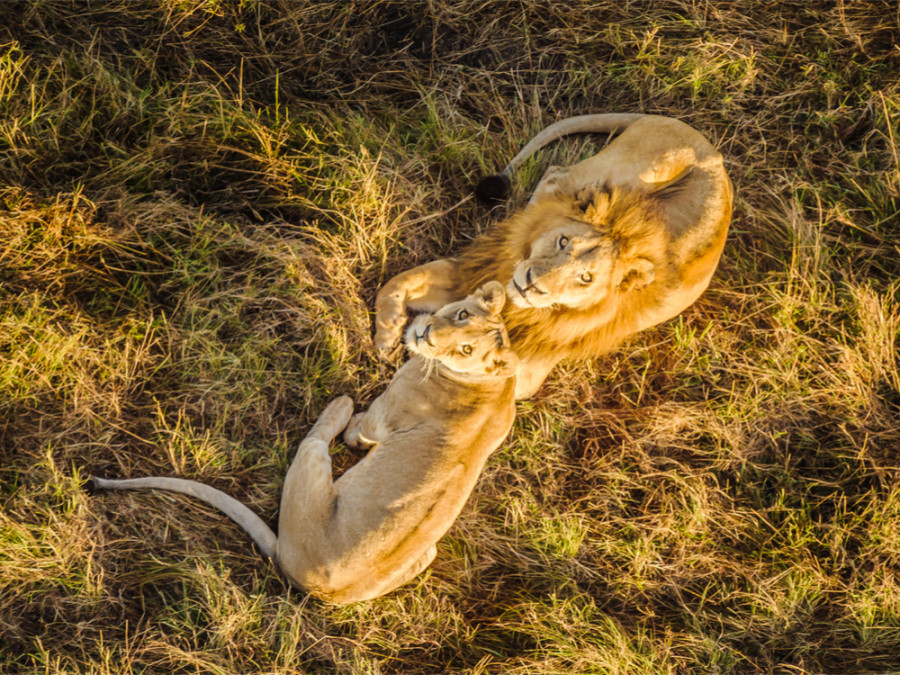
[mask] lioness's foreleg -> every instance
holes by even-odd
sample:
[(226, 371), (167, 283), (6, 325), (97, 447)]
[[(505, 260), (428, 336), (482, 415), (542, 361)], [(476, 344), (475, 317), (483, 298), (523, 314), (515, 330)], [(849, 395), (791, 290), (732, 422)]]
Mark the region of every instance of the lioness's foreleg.
[(365, 411), (353, 415), (344, 431), (343, 438), (345, 444), (349, 447), (354, 449), (371, 447), (376, 441), (363, 435), (361, 431), (361, 423), (366, 415)]
[(321, 502), (330, 499), (333, 485), (329, 445), (344, 428), (352, 415), (353, 407), (352, 399), (347, 396), (341, 396), (330, 402), (320, 415), (313, 427), (301, 443), (286, 475), (281, 504), (281, 517), (283, 518), (291, 511), (296, 511), (299, 507), (317, 509), (321, 506)]
[(316, 439), (325, 442), (327, 446), (345, 428), (353, 413), (353, 400), (348, 396), (344, 395), (333, 399), (320, 414), (312, 428), (303, 441)]
[(382, 287), (376, 298), (375, 334), (374, 341), (376, 349), (383, 354), (389, 352), (400, 340), (403, 328), (407, 321), (409, 310), (434, 312), (450, 302), (461, 299), (453, 294), (453, 283), (457, 269), (457, 263), (449, 259), (441, 259), (410, 269), (395, 276)]
[(287, 473), (281, 497), (277, 546), (277, 558), (284, 573), (296, 579), (301, 572), (301, 552), (311, 537), (324, 537), (324, 529), (331, 511), (334, 498), (332, 467), (329, 455), (329, 445), (344, 428), (352, 415), (353, 403), (349, 396), (341, 396), (330, 402), (320, 415), (313, 427), (301, 443)]

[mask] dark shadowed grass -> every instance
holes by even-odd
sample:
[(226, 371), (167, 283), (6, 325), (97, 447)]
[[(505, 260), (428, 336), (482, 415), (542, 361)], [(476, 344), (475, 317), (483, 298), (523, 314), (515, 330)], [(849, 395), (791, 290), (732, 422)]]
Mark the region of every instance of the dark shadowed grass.
[[(19, 3), (0, 7), (0, 666), (3, 672), (354, 673), (458, 672), (477, 673), (889, 672), (900, 668), (900, 375), (897, 358), (900, 317), (900, 98), (897, 12), (879, 3), (275, 3), (174, 0), (160, 3)], [(603, 147), (604, 138), (573, 139), (548, 149), (515, 176), (512, 204), (488, 211), (468, 197), (479, 176), (497, 171), (542, 125), (568, 115), (608, 110), (675, 115), (703, 131), (723, 153), (736, 188), (735, 216), (725, 255), (708, 292), (681, 317), (638, 335), (604, 358), (560, 366), (533, 400), (519, 403), (517, 423), (425, 575), (385, 598), (340, 609), (290, 590), (229, 520), (187, 499), (163, 494), (86, 495), (79, 486), (88, 473), (115, 476), (166, 474), (203, 480), (233, 494), (275, 523), (282, 480), (294, 448), (330, 397), (349, 392), (363, 406), (381, 391), (393, 368), (372, 355), (370, 308), (379, 284), (400, 270), (453, 252), (522, 203), (547, 164), (572, 162)], [(333, 462), (342, 472), (361, 456), (337, 445)]]

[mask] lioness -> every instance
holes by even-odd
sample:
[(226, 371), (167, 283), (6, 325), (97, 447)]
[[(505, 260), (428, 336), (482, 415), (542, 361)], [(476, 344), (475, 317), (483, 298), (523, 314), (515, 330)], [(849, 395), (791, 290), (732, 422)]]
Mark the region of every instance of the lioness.
[(707, 287), (723, 249), (731, 216), (732, 188), (720, 155), (701, 134), (682, 122), (664, 117), (632, 114), (604, 114), (572, 118), (550, 125), (528, 144), (492, 184), (504, 188), (513, 169), (546, 143), (571, 133), (624, 131), (599, 153), (568, 168), (551, 167), (539, 183), (528, 206), (482, 235), (454, 258), (438, 260), (401, 273), (388, 281), (376, 296), (375, 345), (383, 353), (389, 353), (398, 340), (410, 310), (426, 311), (461, 297), (491, 278), (506, 284), (510, 300), (503, 315), (519, 364), (516, 397), (532, 396), (555, 364), (565, 357), (586, 358), (610, 350), (626, 336), (674, 317), (695, 301)]
[[(411, 580), (429, 565), (436, 553), (436, 542), (446, 533), (463, 507), (488, 456), (502, 443), (514, 421), (514, 376), (518, 364), (500, 315), (506, 299), (503, 285), (491, 281), (464, 300), (447, 305), (432, 315), (418, 315), (406, 332), (406, 344), (414, 356), (397, 371), (384, 393), (373, 402), (368, 411), (351, 418), (353, 403), (346, 395), (333, 400), (325, 409), (300, 446), (286, 476), (281, 502), (278, 536), (249, 508), (218, 490), (195, 481), (158, 477), (118, 480), (92, 479), (94, 489), (160, 488), (190, 494), (223, 511), (249, 533), (264, 555), (273, 558), (293, 585), (336, 604), (376, 598)], [(334, 482), (328, 445), (346, 425), (345, 440), (350, 445), (364, 444), (372, 446), (368, 455)]]

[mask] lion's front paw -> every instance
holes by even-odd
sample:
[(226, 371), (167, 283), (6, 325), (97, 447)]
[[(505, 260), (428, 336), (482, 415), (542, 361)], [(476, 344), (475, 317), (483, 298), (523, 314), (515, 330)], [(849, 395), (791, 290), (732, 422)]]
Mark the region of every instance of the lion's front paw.
[(376, 351), (379, 356), (386, 359), (391, 355), (398, 344), (400, 343), (403, 329), (406, 323), (405, 315), (401, 320), (385, 321), (379, 322), (373, 340)]

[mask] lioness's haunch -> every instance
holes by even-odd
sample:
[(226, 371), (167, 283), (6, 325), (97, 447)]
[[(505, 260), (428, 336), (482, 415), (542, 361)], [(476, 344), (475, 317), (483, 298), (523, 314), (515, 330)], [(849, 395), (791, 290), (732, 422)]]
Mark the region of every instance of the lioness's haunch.
[[(331, 401), (301, 444), (287, 474), (282, 495), (278, 536), (247, 507), (216, 489), (193, 481), (159, 477), (124, 480), (92, 479), (95, 489), (161, 488), (190, 494), (222, 510), (252, 536), (263, 553), (274, 558), (282, 572), (297, 586), (331, 602), (344, 603), (379, 597), (412, 579), (429, 565), (436, 553), (435, 543), (446, 533), (462, 509), (488, 456), (501, 444), (512, 426), (515, 411), (514, 396), (517, 361), (499, 314), (506, 300), (502, 285), (492, 281), (462, 301), (449, 304), (432, 315), (417, 316), (407, 331), (406, 342), (414, 356), (399, 369), (383, 394), (366, 411), (351, 418), (352, 401), (346, 396)], [(327, 446), (344, 427), (347, 444), (372, 446), (368, 455), (334, 482)]]
[(596, 155), (567, 168), (550, 167), (525, 208), (477, 238), (455, 258), (439, 260), (405, 271), (387, 282), (377, 295), (375, 347), (388, 353), (398, 341), (409, 310), (428, 311), (467, 294), (490, 278), (505, 283), (510, 300), (503, 315), (513, 347), (520, 359), (516, 396), (521, 399), (534, 393), (555, 364), (564, 358), (587, 358), (614, 348), (624, 337), (674, 317), (695, 301), (707, 287), (723, 250), (731, 215), (732, 189), (721, 156), (700, 133), (680, 121), (658, 116), (607, 114), (565, 119), (545, 129), (522, 150), (504, 172), (504, 177), (543, 145), (569, 133), (625, 131)]

